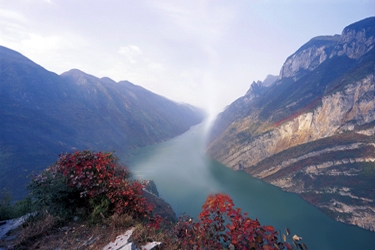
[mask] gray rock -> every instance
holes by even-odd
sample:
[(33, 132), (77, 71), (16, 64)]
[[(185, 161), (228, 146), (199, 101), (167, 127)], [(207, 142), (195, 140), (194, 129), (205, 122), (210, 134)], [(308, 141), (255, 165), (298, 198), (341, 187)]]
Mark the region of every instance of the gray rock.
[(25, 215), (16, 219), (13, 219), (4, 221), (5, 223), (0, 226), (0, 239), (4, 239), (9, 232), (10, 231), (15, 229), (22, 225), (27, 219), (30, 215), (31, 214), (26, 214), (28, 215)]
[(163, 244), (160, 242), (151, 242), (149, 243), (145, 244), (147, 245), (142, 246), (140, 250), (152, 250), (159, 249), (159, 245), (160, 246)]
[(152, 250), (159, 249), (157, 248), (163, 244), (160, 242), (152, 242), (148, 243), (140, 248), (141, 249), (137, 249), (135, 245), (131, 242), (129, 242), (129, 238), (130, 238), (134, 230), (135, 229), (132, 229), (128, 230), (123, 234), (116, 237), (115, 241), (108, 244), (102, 249), (105, 250)]

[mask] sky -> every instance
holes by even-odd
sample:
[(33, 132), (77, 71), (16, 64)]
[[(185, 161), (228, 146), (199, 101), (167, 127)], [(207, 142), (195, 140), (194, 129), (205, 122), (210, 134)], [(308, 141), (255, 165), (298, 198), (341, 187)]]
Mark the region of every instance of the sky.
[(219, 0), (48, 0), (0, 0), (0, 45), (17, 51), (48, 70), (60, 74), (74, 68), (97, 77), (109, 77), (116, 81), (127, 80), (175, 101), (187, 103), (204, 108), (212, 114), (218, 113), (236, 99), (245, 94), (253, 81), (264, 80), (268, 74), (278, 75), (286, 58), (314, 36), (340, 34), (345, 26), (370, 16), (375, 16), (375, 0), (237, 0), (233, 1)]

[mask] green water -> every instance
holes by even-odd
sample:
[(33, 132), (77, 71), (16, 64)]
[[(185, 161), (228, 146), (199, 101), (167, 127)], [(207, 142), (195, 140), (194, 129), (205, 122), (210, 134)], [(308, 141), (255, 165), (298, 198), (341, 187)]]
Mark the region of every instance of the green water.
[(136, 178), (155, 180), (160, 196), (170, 204), (177, 215), (185, 212), (191, 216), (197, 217), (208, 194), (222, 192), (231, 196), (236, 206), (249, 213), (249, 217), (258, 219), (262, 225), (272, 225), (276, 228), (283, 231), (287, 226), (293, 234), (302, 236), (309, 249), (320, 249), (324, 250), (337, 249), (375, 249), (375, 233), (341, 223), (335, 221), (316, 208), (310, 205), (295, 194), (285, 192), (280, 189), (248, 175), (243, 172), (234, 171), (208, 158), (204, 153), (206, 125), (201, 124), (194, 127), (184, 134), (169, 141), (137, 150), (134, 155), (126, 161), (129, 167)]

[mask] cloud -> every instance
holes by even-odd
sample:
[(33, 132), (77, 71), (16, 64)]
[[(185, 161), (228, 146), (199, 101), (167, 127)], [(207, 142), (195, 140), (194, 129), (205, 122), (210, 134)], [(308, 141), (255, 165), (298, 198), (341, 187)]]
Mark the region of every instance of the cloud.
[(20, 13), (15, 11), (4, 9), (0, 9), (0, 20), (4, 21), (6, 20), (10, 21), (9, 20), (13, 21), (25, 23), (27, 22), (27, 19)]
[(121, 47), (118, 51), (118, 53), (124, 56), (128, 59), (130, 63), (135, 64), (137, 61), (137, 57), (142, 54), (142, 52), (140, 48), (138, 46), (134, 45), (129, 45)]
[(226, 4), (222, 4), (216, 1), (203, 1), (193, 0), (191, 1), (178, 2), (174, 1), (152, 1), (150, 3), (160, 15), (165, 18), (169, 26), (176, 26), (175, 30), (180, 31), (177, 35), (183, 34), (184, 37), (193, 36), (197, 41), (201, 41), (202, 39), (208, 39), (213, 40), (219, 38), (228, 27), (228, 25), (235, 16), (236, 12), (234, 6), (236, 5)]

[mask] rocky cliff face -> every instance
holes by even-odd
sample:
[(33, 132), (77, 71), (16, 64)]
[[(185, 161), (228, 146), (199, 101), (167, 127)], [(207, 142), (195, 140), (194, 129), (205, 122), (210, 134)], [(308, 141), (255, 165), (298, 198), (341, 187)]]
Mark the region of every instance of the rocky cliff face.
[(286, 77), (297, 77), (299, 72), (306, 70), (312, 71), (329, 57), (333, 49), (337, 42), (340, 38), (340, 36), (336, 35), (334, 36), (322, 36), (313, 38), (296, 52), (292, 56), (288, 57), (281, 70), (280, 75), (280, 79)]
[(346, 27), (341, 35), (314, 38), (304, 45), (286, 60), (281, 70), (278, 80), (268, 88), (260, 88), (259, 84), (252, 86), (246, 95), (237, 100), (218, 116), (212, 129), (208, 147), (208, 151), (211, 156), (231, 168), (244, 170), (250, 174), (292, 192), (298, 193), (304, 198), (338, 220), (372, 230), (375, 230), (375, 189), (372, 183), (375, 179), (375, 57), (374, 39), (375, 35), (375, 16)]
[(306, 70), (311, 71), (315, 69), (328, 58), (331, 58), (335, 56), (346, 56), (351, 59), (358, 59), (374, 48), (375, 38), (375, 27), (373, 18), (369, 18), (357, 23), (347, 26), (343, 31), (341, 35), (327, 36), (320, 36), (312, 39), (298, 50), (292, 55), (288, 57), (281, 70), (279, 79), (287, 77), (293, 77), (297, 79), (299, 75)]
[(362, 80), (346, 86), (342, 91), (323, 97), (319, 106), (311, 111), (303, 113), (292, 119), (270, 130), (243, 143), (239, 143), (240, 140), (235, 141), (230, 148), (236, 152), (228, 156), (225, 151), (219, 160), (225, 164), (233, 168), (240, 168), (240, 165), (245, 166), (251, 166), (268, 157), (295, 146), (322, 138), (332, 136), (338, 133), (352, 130), (357, 126), (373, 121), (375, 118), (375, 79), (374, 81), (375, 74), (371, 74)]
[(375, 35), (375, 23), (374, 18), (368, 18), (366, 19), (348, 26), (344, 29), (340, 37), (338, 42), (332, 52), (330, 58), (334, 56), (341, 56), (345, 55), (352, 59), (358, 59), (368, 52), (374, 48), (375, 38), (374, 33)]

